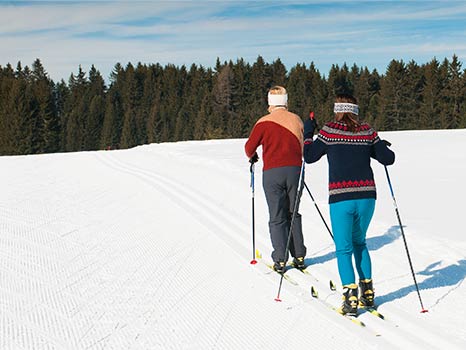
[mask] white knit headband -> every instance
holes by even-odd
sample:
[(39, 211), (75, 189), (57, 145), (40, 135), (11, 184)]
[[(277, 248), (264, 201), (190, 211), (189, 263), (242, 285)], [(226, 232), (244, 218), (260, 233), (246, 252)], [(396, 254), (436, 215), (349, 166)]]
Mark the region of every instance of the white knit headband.
[(335, 103), (334, 106), (334, 113), (352, 113), (356, 115), (358, 115), (359, 110), (359, 106), (355, 104), (349, 103)]
[(287, 106), (287, 102), (288, 96), (287, 94), (281, 95), (272, 94), (268, 93), (268, 102), (269, 106)]

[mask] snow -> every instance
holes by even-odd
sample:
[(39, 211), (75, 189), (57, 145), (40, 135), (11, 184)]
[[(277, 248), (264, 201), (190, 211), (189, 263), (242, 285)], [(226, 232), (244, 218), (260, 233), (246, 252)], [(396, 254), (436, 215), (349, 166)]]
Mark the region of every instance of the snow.
[[(314, 278), (292, 269), (289, 273), (299, 286), (283, 281), (280, 303), (276, 301), (280, 276), (261, 263), (252, 266), (251, 195), (249, 165), (243, 151), (245, 139), (143, 145), (129, 150), (25, 156), (0, 157), (0, 349), (340, 349), (346, 347), (361, 349), (462, 349), (466, 348), (465, 309), (466, 241), (464, 237), (464, 199), (466, 195), (466, 130), (447, 131), (412, 131), (379, 133), (393, 144), (398, 159), (389, 171), (422, 299), (428, 313), (422, 313), (419, 299), (415, 289), (383, 166), (373, 162), (378, 191), (376, 212), (368, 233), (368, 244), (371, 252), (377, 305), (387, 320), (380, 320), (366, 312), (359, 317), (366, 325), (365, 329), (353, 324), (310, 296), (310, 287), (315, 285), (321, 298), (338, 307), (341, 289), (333, 294), (326, 285), (330, 278), (339, 283), (332, 241), (307, 193), (302, 193), (301, 210), (308, 254), (306, 260)], [(261, 184), (261, 165), (259, 161), (255, 173), (256, 245), (266, 260), (270, 260), (267, 208)], [(306, 166), (306, 182), (328, 223), (327, 186), (327, 165), (324, 159), (316, 164)]]

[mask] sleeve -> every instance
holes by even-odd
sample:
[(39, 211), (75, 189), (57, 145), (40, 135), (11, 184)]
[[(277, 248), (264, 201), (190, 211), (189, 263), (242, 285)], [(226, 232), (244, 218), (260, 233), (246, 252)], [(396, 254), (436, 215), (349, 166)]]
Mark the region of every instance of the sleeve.
[(255, 154), (257, 149), (261, 143), (262, 141), (262, 133), (261, 129), (260, 124), (256, 124), (253, 129), (245, 145), (245, 152), (247, 157), (250, 158)]
[(375, 133), (375, 139), (374, 139), (372, 148), (371, 157), (375, 159), (380, 163), (384, 165), (391, 165), (394, 163), (395, 159), (395, 153), (391, 150), (388, 148), (387, 143), (380, 139), (376, 132)]
[(319, 160), (323, 155), (327, 153), (327, 148), (328, 146), (322, 141), (320, 137), (320, 132), (314, 142), (312, 138), (306, 138), (305, 142), (304, 143), (304, 149), (303, 153), (304, 155), (304, 159), (306, 163), (313, 163)]
[(317, 122), (314, 120), (316, 119), (307, 119), (304, 123), (304, 138), (307, 139), (312, 139), (313, 136), (316, 128), (317, 128)]

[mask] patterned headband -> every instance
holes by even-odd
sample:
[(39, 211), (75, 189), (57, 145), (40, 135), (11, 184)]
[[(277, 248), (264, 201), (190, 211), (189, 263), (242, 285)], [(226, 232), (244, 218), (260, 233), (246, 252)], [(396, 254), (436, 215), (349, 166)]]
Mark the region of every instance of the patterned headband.
[(335, 103), (334, 106), (334, 113), (352, 113), (356, 115), (358, 115), (359, 110), (359, 106), (355, 104), (349, 103)]

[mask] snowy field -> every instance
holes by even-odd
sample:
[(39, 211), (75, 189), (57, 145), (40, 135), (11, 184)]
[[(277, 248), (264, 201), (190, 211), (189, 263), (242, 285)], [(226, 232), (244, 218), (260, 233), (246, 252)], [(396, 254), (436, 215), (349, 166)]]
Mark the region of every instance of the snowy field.
[[(11, 157), (0, 157), (0, 349), (363, 349), (465, 349), (466, 275), (465, 201), (466, 195), (466, 130), (380, 133), (392, 143), (398, 159), (389, 169), (424, 306), (429, 312), (423, 314), (414, 285), (383, 166), (373, 163), (378, 192), (376, 212), (368, 233), (377, 303), (386, 320), (381, 320), (364, 311), (359, 317), (366, 325), (363, 329), (310, 296), (311, 285), (318, 289), (320, 298), (339, 306), (341, 287), (334, 293), (326, 286), (329, 279), (339, 282), (332, 242), (308, 194), (303, 192), (301, 210), (310, 276), (291, 269), (288, 273), (299, 285), (284, 281), (281, 293), (282, 303), (275, 302), (280, 278), (263, 264), (252, 265), (251, 195), (249, 165), (243, 151), (244, 140), (229, 140), (145, 145), (128, 150)], [(267, 261), (270, 257), (267, 209), (261, 183), (261, 165), (256, 166), (256, 245)], [(326, 158), (306, 167), (306, 181), (328, 223)]]

